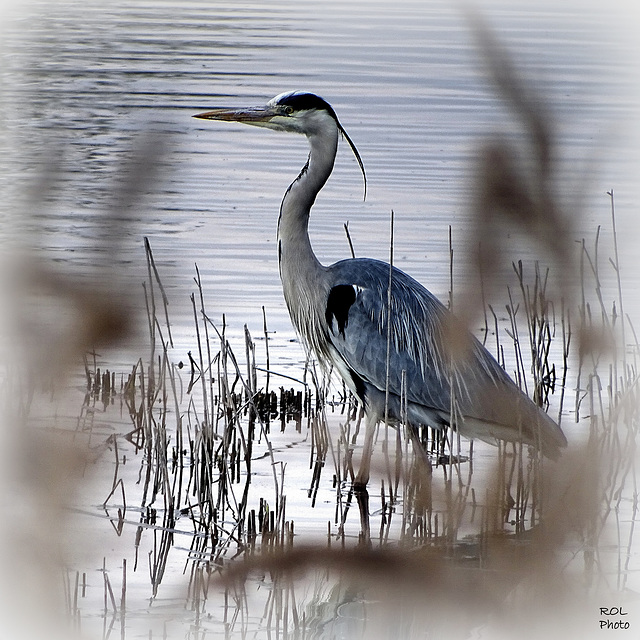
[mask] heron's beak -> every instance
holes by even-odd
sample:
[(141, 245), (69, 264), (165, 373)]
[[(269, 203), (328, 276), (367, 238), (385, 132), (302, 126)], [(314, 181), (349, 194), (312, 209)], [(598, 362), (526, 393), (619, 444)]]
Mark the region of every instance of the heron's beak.
[(248, 124), (252, 124), (260, 126), (260, 124), (269, 122), (276, 114), (274, 110), (267, 107), (258, 107), (238, 110), (224, 108), (217, 108), (210, 111), (194, 115), (193, 117), (200, 119), (240, 122)]

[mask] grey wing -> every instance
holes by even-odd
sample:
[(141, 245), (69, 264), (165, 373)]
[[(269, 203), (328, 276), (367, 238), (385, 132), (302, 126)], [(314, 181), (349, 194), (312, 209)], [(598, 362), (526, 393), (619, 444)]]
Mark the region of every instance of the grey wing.
[[(389, 273), (388, 265), (371, 260), (357, 260), (338, 263), (333, 268), (345, 266), (330, 292), (325, 316), (329, 325), (331, 344), (352, 371), (366, 382), (381, 390), (385, 390), (387, 370), (387, 292)], [(412, 382), (409, 400), (444, 409), (449, 406), (449, 395), (442, 366), (441, 341), (436, 338), (441, 324), (440, 317), (445, 310), (439, 301), (425, 290), (426, 296), (413, 294), (398, 270), (392, 279), (391, 342), (389, 369), (389, 388), (391, 393), (401, 394), (402, 370)]]
[(387, 384), (387, 340), (390, 339), (388, 390), (398, 398), (402, 392), (404, 374), (406, 398), (416, 414), (428, 416), (441, 424), (448, 424), (457, 415), (456, 426), (466, 435), (487, 439), (501, 438), (539, 444), (549, 454), (567, 443), (559, 427), (526, 396), (516, 386), (485, 348), (464, 329), (460, 328), (452, 314), (425, 287), (396, 268), (392, 275), (390, 326), (387, 312), (389, 265), (373, 260), (359, 259), (339, 262), (332, 266), (334, 285), (329, 295), (326, 312), (330, 343), (342, 362), (337, 364), (353, 378), (354, 384), (384, 392)]
[[(402, 387), (402, 371), (410, 383), (407, 387), (407, 400), (449, 413), (451, 400), (451, 382), (450, 351), (446, 334), (450, 330), (446, 323), (453, 318), (440, 301), (421, 285), (399, 270), (394, 270), (392, 280), (390, 335), (387, 309), (389, 274), (389, 265), (377, 261), (362, 259), (337, 263), (333, 268), (342, 267), (329, 296), (326, 317), (329, 323), (331, 344), (350, 368), (365, 381), (382, 390), (386, 388), (387, 365), (387, 340), (390, 339), (389, 372), (389, 392), (400, 395)], [(492, 368), (483, 367), (483, 375), (494, 375)]]

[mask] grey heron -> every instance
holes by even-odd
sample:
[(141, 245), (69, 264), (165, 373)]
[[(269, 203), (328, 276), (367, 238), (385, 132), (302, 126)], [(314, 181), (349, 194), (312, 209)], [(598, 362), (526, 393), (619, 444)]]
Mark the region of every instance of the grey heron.
[(281, 203), (277, 229), (277, 253), (284, 296), (293, 325), (306, 347), (326, 369), (335, 368), (365, 409), (366, 430), (361, 461), (354, 485), (364, 489), (369, 479), (375, 428), (383, 418), (396, 423), (404, 419), (414, 436), (421, 424), (439, 429), (450, 426), (465, 436), (493, 442), (500, 439), (533, 445), (549, 458), (556, 458), (567, 442), (559, 426), (521, 391), (485, 347), (465, 329), (460, 333), (456, 318), (432, 293), (404, 272), (381, 261), (364, 258), (345, 259), (329, 266), (322, 265), (313, 251), (308, 232), (310, 212), (316, 198), (332, 172), (341, 134), (355, 155), (367, 185), (362, 159), (330, 104), (315, 94), (297, 91), (279, 94), (262, 107), (243, 109), (218, 108), (193, 116), (201, 119), (239, 122), (275, 130), (306, 135), (310, 148), (308, 160), (286, 192)]

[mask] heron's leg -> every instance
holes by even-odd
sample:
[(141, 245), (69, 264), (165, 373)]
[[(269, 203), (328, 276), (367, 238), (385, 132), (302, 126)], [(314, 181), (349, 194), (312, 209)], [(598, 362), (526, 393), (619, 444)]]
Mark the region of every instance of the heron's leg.
[(356, 487), (354, 491), (359, 509), (362, 540), (368, 544), (370, 541), (370, 529), (369, 506), (369, 496), (366, 487)]
[(377, 416), (366, 414), (366, 423), (365, 438), (361, 460), (359, 470), (354, 483), (354, 488), (366, 488), (370, 475), (370, 470), (373, 447), (373, 442), (376, 430), (377, 422)]

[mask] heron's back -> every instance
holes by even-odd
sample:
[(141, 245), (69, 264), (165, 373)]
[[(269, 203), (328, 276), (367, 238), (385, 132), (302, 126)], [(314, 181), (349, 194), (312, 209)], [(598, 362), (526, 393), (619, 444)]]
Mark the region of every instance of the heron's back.
[(440, 427), (450, 424), (464, 435), (491, 441), (497, 438), (536, 444), (549, 457), (557, 457), (559, 447), (566, 446), (566, 440), (558, 425), (520, 390), (484, 346), (465, 329), (439, 300), (417, 281), (394, 267), (391, 274), (391, 311), (387, 313), (390, 267), (385, 262), (368, 259), (351, 259), (338, 262), (326, 269), (330, 287), (325, 311), (327, 348), (319, 355), (337, 368), (347, 383), (361, 398), (369, 410), (384, 416), (387, 385), (389, 392), (388, 415), (395, 419), (403, 418), (401, 397), (406, 396), (408, 421)]

